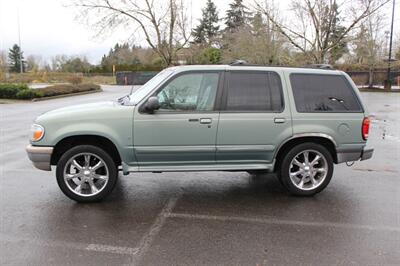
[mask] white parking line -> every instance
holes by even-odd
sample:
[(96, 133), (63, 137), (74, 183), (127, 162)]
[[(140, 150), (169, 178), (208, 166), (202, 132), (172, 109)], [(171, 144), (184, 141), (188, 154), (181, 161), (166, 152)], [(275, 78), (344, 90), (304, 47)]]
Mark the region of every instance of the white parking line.
[(119, 254), (126, 255), (133, 255), (137, 253), (137, 248), (125, 247), (107, 245), (97, 244), (89, 244), (73, 242), (54, 240), (43, 240), (30, 238), (18, 237), (6, 234), (0, 233), (0, 241), (4, 243), (4, 242), (8, 242), (22, 244), (27, 244), (40, 246), (45, 247), (67, 248), (80, 250), (84, 250), (98, 252)]
[(134, 248), (99, 244), (89, 244), (56, 240), (45, 240), (23, 237), (19, 237), (8, 234), (0, 233), (0, 242), (7, 243), (7, 242), (11, 243), (35, 245), (44, 247), (67, 248), (79, 250), (83, 250), (96, 252), (120, 254), (125, 255), (130, 255), (132, 259), (132, 264), (136, 265), (139, 263), (143, 256), (149, 249), (154, 239), (160, 231), (166, 220), (171, 213), (179, 197), (179, 196), (170, 199), (158, 215), (155, 221), (148, 231), (139, 242), (138, 247)]
[(284, 225), (306, 226), (313, 227), (328, 227), (350, 229), (355, 229), (377, 231), (384, 231), (389, 232), (400, 233), (400, 227), (383, 226), (363, 225), (350, 224), (329, 222), (310, 222), (296, 221), (276, 219), (251, 218), (247, 217), (227, 216), (198, 215), (196, 214), (174, 213), (168, 213), (167, 217), (179, 218), (188, 219), (211, 220), (220, 221), (231, 221), (235, 222), (256, 223), (263, 224)]
[(155, 237), (157, 236), (165, 222), (167, 218), (171, 213), (176, 204), (177, 200), (178, 200), (179, 196), (177, 196), (170, 199), (161, 211), (157, 217), (155, 221), (148, 231), (143, 237), (139, 243), (137, 250), (139, 250), (134, 255), (132, 260), (132, 264), (137, 266), (140, 262), (145, 253), (147, 252), (151, 245)]
[(119, 254), (124, 254), (133, 255), (137, 253), (139, 249), (135, 248), (125, 247), (112, 246), (106, 245), (93, 244), (89, 244), (85, 249), (89, 251), (94, 251)]

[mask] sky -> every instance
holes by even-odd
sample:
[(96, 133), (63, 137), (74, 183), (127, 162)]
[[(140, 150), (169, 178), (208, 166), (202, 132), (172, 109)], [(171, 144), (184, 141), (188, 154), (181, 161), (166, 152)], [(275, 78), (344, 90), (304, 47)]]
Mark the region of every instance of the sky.
[[(48, 61), (52, 57), (60, 54), (86, 56), (90, 62), (94, 64), (99, 63), (103, 54), (105, 54), (118, 42), (124, 42), (127, 36), (126, 32), (122, 29), (102, 38), (94, 38), (94, 32), (89, 29), (87, 25), (82, 24), (75, 20), (76, 10), (71, 7), (66, 7), (68, 0), (0, 0), (0, 50), (8, 50), (13, 44), (18, 43), (18, 11), (19, 9), (21, 40), (21, 44), (25, 57), (32, 55), (40, 55), (43, 59)], [(193, 26), (197, 25), (197, 21), (201, 14), (201, 9), (205, 6), (206, 0), (187, 0), (191, 10)], [(223, 17), (227, 8), (232, 0), (214, 0), (221, 18)], [(400, 19), (398, 14), (394, 26), (399, 29)], [(287, 4), (290, 0), (279, 0), (281, 7)], [(400, 5), (396, 3), (397, 9), (395, 13), (400, 14)], [(390, 4), (387, 9), (390, 16)], [(146, 44), (143, 40), (139, 44)]]
[[(65, 6), (69, 2), (65, 0), (0, 0), (0, 50), (8, 50), (13, 44), (18, 43), (18, 10), (19, 10), (21, 41), (21, 46), (25, 56), (32, 55), (41, 55), (44, 60), (48, 60), (53, 56), (60, 54), (86, 56), (91, 63), (98, 63), (101, 59), (102, 55), (106, 53), (118, 42), (124, 42), (127, 36), (123, 30), (118, 31), (115, 33), (105, 37), (99, 38), (94, 37), (94, 32), (90, 30), (87, 25), (79, 23), (75, 18), (76, 12), (74, 8)], [(194, 25), (201, 14), (201, 9), (207, 0), (192, 0), (192, 15)], [(225, 11), (228, 5), (229, 1), (215, 1), (219, 11)], [(146, 44), (142, 40), (142, 44)]]

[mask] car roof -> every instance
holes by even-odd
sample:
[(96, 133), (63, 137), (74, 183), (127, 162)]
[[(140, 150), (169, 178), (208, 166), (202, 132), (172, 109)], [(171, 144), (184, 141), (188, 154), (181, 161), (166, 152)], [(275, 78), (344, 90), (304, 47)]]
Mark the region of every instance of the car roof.
[(305, 67), (299, 67), (277, 66), (267, 66), (245, 65), (184, 65), (180, 66), (175, 66), (170, 68), (177, 72), (205, 70), (214, 71), (223, 71), (227, 70), (228, 71), (232, 70), (245, 71), (272, 71), (279, 72), (313, 74), (338, 74), (342, 73), (342, 71), (331, 69), (325, 69)]

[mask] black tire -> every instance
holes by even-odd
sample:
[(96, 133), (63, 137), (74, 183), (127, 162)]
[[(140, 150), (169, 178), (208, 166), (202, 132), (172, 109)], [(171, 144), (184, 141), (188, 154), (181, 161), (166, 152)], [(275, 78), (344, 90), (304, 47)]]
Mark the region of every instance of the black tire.
[[(333, 173), (333, 161), (331, 153), (323, 146), (319, 144), (309, 142), (307, 143), (299, 144), (289, 150), (283, 158), (282, 160), (280, 169), (278, 169), (278, 176), (281, 182), (290, 194), (297, 196), (312, 196), (322, 191), (329, 183), (332, 177)], [(300, 189), (292, 180), (290, 176), (291, 166), (292, 160), (301, 153), (306, 151), (315, 151), (324, 157), (325, 161), (320, 161), (320, 163), (326, 164), (327, 169), (326, 174), (324, 178), (322, 178), (322, 173), (321, 176), (320, 182), (314, 189), (310, 177), (305, 178), (310, 186), (309, 188)], [(303, 155), (299, 155), (301, 156), (306, 157)], [(297, 169), (300, 170), (300, 167)]]
[[(96, 146), (90, 145), (80, 145), (72, 148), (67, 151), (63, 154), (58, 162), (56, 172), (57, 183), (64, 194), (71, 199), (81, 203), (90, 202), (95, 202), (99, 201), (103, 199), (111, 193), (114, 188), (118, 178), (118, 171), (117, 166), (114, 161), (109, 154), (102, 149)], [(108, 172), (108, 180), (102, 188), (97, 194), (88, 196), (82, 196), (73, 192), (68, 186), (64, 178), (64, 169), (71, 158), (72, 158), (81, 154), (87, 154), (85, 153), (93, 154), (93, 156), (96, 160), (96, 156), (102, 160), (105, 165), (105, 168)], [(78, 180), (80, 181), (80, 177)]]

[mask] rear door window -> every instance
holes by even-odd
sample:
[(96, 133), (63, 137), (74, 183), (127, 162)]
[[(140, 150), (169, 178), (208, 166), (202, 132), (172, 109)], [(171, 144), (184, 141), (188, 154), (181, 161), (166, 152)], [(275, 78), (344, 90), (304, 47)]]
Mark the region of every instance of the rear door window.
[(225, 110), (230, 111), (237, 111), (278, 112), (282, 111), (283, 107), (282, 90), (280, 78), (276, 73), (270, 72), (253, 72), (231, 71), (228, 76), (226, 92), (226, 104)]
[(305, 113), (314, 112), (361, 112), (363, 111), (357, 96), (352, 87), (344, 76), (339, 75), (307, 74), (291, 74), (290, 79), (295, 101), (297, 111)]

